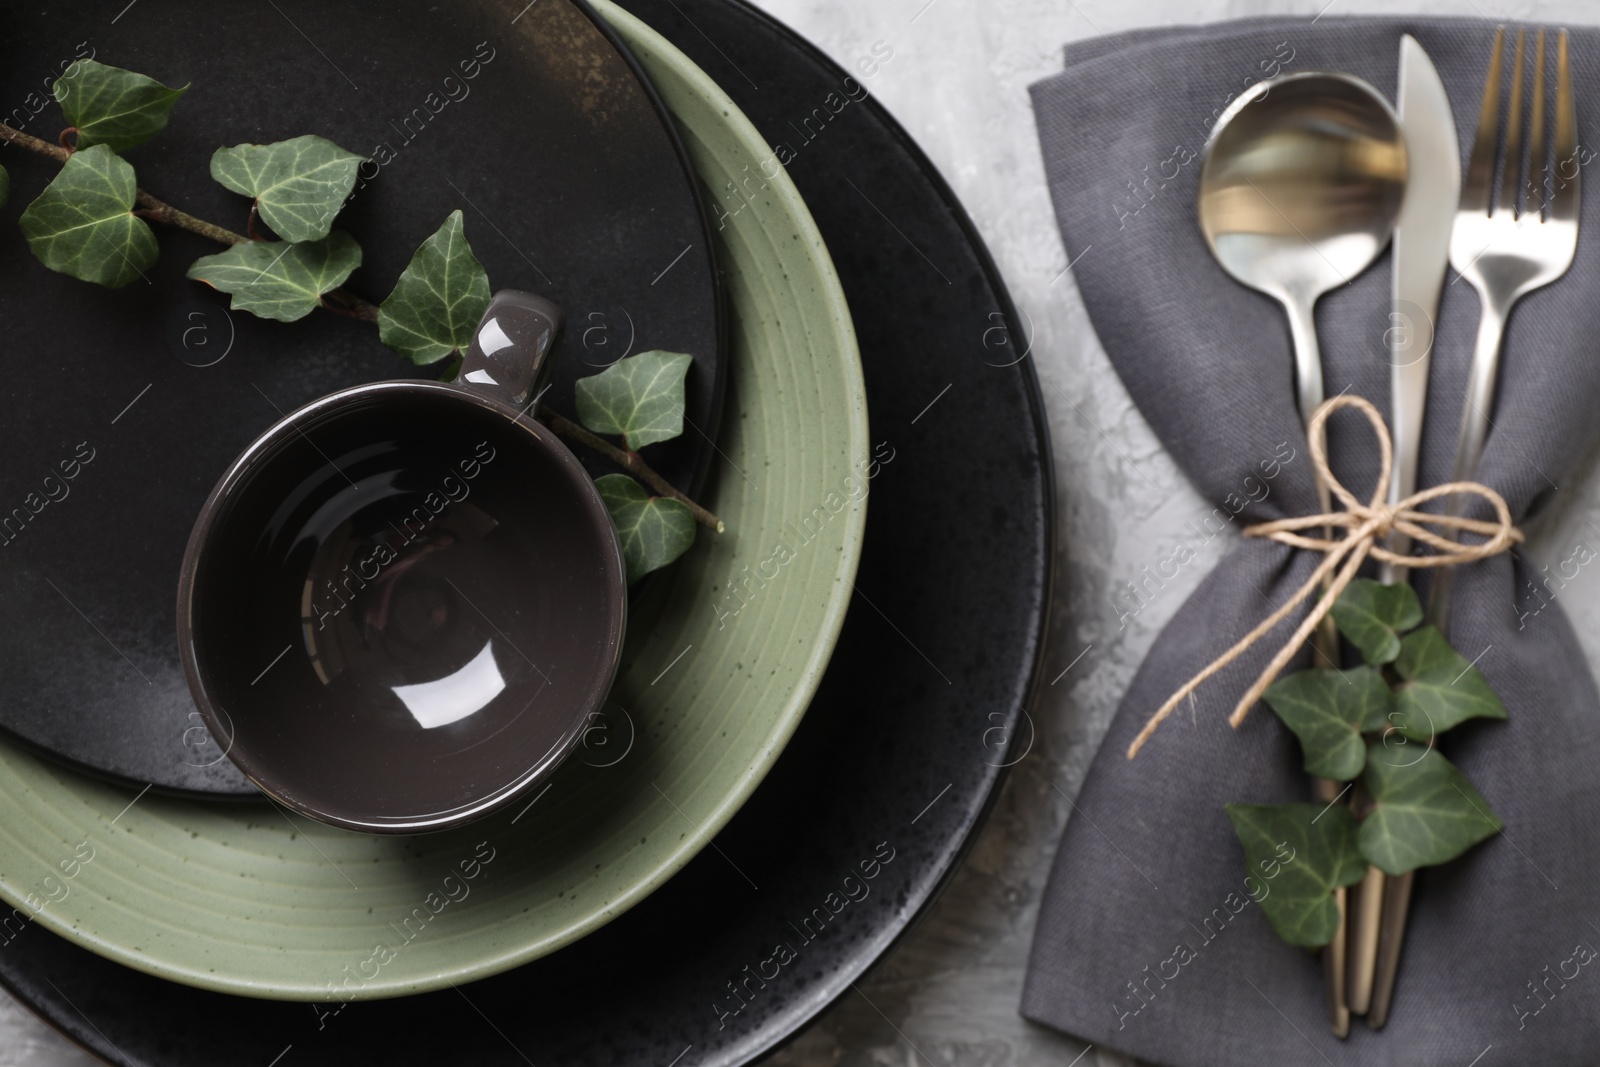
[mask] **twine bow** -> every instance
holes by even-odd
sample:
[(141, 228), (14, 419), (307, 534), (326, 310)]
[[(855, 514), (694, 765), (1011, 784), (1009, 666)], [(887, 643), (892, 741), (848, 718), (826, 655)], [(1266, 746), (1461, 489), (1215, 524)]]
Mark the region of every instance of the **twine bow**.
[[(1242, 531), (1244, 536), (1267, 538), (1290, 546), (1326, 553), (1321, 563), (1294, 595), (1232, 647), (1175, 692), (1149, 720), (1127, 750), (1131, 760), (1162, 722), (1203, 683), (1242, 655), (1304, 601), (1338, 568), (1321, 599), (1237, 704), (1228, 721), (1236, 728), (1312, 633), (1368, 557), (1408, 568), (1439, 568), (1477, 561), (1501, 553), (1524, 538), (1513, 524), (1507, 504), (1495, 490), (1474, 481), (1453, 482), (1429, 488), (1392, 504), (1385, 501), (1392, 469), (1392, 441), (1381, 414), (1369, 401), (1355, 395), (1340, 395), (1317, 406), (1307, 428), (1314, 471), (1346, 510), (1252, 525)], [(1370, 503), (1362, 504), (1335, 478), (1327, 462), (1324, 426), (1331, 414), (1346, 407), (1361, 411), (1372, 426), (1380, 448), (1380, 474)], [(1457, 494), (1473, 494), (1489, 502), (1497, 515), (1493, 522), (1417, 510), (1427, 502)], [(1398, 553), (1379, 544), (1394, 532), (1431, 547), (1436, 554), (1419, 556)], [(1428, 526), (1481, 535), (1489, 539), (1477, 544), (1465, 544), (1437, 533)], [(1316, 528), (1341, 528), (1350, 532), (1335, 541), (1302, 533)]]

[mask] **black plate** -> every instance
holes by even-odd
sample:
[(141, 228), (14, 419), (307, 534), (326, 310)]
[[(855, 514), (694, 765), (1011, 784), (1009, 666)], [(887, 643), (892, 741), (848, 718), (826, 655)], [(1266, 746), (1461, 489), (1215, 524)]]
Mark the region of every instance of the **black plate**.
[[(1006, 765), (1020, 759), (1033, 740), (1022, 713), (1041, 650), (1050, 584), (1053, 485), (1038, 389), (999, 276), (958, 203), (926, 158), (874, 100), (845, 105), (789, 166), (821, 227), (851, 302), (862, 347), (873, 436), (895, 452), (874, 482), (857, 595), (822, 688), (774, 770), (714, 843), (655, 894), (603, 929), (548, 958), (462, 990), (346, 1007), (267, 1003), (198, 992), (130, 972), (33, 927), (0, 951), (0, 981), (85, 1046), (116, 1062), (167, 1067), (264, 1067), (282, 1053), (281, 1067), (354, 1063), (683, 1067), (746, 1064), (793, 1036), (889, 949), (936, 894), (979, 825)], [(773, 142), (797, 140), (786, 128), (858, 82), (780, 24), (733, 0), (705, 0), (686, 18), (673, 0), (631, 0), (631, 7), (712, 73)]]
[[(8, 8), (0, 41), (0, 99), (26, 131), (53, 140), (63, 123), (53, 102), (39, 110), (45, 78), (91, 47), (97, 59), (191, 87), (161, 136), (127, 153), (145, 189), (200, 216), (243, 231), (247, 203), (209, 179), (209, 156), (217, 146), (317, 133), (376, 159), (338, 223), (362, 243), (366, 259), (348, 287), (375, 302), (384, 298), (416, 247), (457, 207), (494, 287), (529, 289), (558, 301), (568, 314), (549, 402), (571, 413), (572, 382), (631, 352), (663, 347), (697, 356), (689, 381), (690, 419), (713, 435), (722, 397), (721, 304), (706, 213), (673, 126), (626, 53), (572, 0), (364, 0), (218, 5), (207, 0), (159, 0), (93, 20), (72, 4)], [(162, 257), (143, 282), (112, 292), (47, 271), (27, 250), (15, 218), (51, 177), (56, 164), (8, 147), (0, 155), (13, 177), (12, 199), (0, 213), (0, 322), (5, 323), (5, 418), (0, 420), (0, 517), (44, 496), (44, 479), (61, 461), (94, 457), (0, 547), (0, 728), (75, 765), (133, 783), (207, 794), (259, 795), (201, 732), (178, 660), (174, 608), (180, 561), (190, 528), (211, 486), (241, 449), (283, 413), (339, 387), (419, 373), (380, 345), (373, 327), (319, 312), (290, 326), (225, 311), (226, 297), (183, 277), (190, 262), (219, 248), (190, 233), (161, 228)], [(709, 465), (710, 440), (694, 432), (658, 448), (661, 473), (691, 491)]]

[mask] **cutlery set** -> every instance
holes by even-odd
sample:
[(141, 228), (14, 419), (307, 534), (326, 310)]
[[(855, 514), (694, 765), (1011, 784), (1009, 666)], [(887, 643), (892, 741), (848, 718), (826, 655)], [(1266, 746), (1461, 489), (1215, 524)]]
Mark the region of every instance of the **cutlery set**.
[[(1491, 422), (1503, 335), (1511, 309), (1522, 296), (1563, 276), (1575, 258), (1580, 204), (1576, 124), (1567, 33), (1555, 35), (1553, 65), (1546, 30), (1515, 32), (1510, 78), (1504, 78), (1507, 31), (1495, 32), (1476, 131), (1463, 177), (1454, 119), (1442, 81), (1423, 47), (1409, 34), (1400, 39), (1397, 106), (1360, 78), (1331, 72), (1302, 72), (1261, 83), (1222, 113), (1206, 146), (1198, 197), (1199, 224), (1217, 260), (1237, 281), (1277, 298), (1285, 307), (1294, 348), (1296, 396), (1304, 420), (1325, 398), (1313, 308), (1319, 295), (1352, 280), (1392, 242), (1392, 301), (1385, 340), (1390, 360), (1394, 461), (1388, 500), (1399, 501), (1414, 493), (1438, 310), (1448, 265), (1475, 287), (1481, 301), (1478, 338), (1469, 369), (1451, 481), (1473, 479)], [(1344, 923), (1323, 954), (1332, 1031), (1344, 1038), (1354, 1013), (1378, 1030), (1389, 1020), (1414, 876), (1391, 878), (1371, 866), (1361, 884), (1334, 894)], [(1443, 567), (1432, 580), (1425, 620), (1448, 633), (1452, 572)], [(1313, 646), (1318, 662), (1337, 665), (1337, 636), (1324, 626)], [(1317, 781), (1313, 793), (1324, 804), (1341, 801), (1338, 783)], [(1404, 568), (1385, 564), (1382, 581), (1405, 581)], [(1362, 816), (1371, 801), (1355, 795), (1348, 802)], [(1405, 551), (1403, 539), (1391, 536), (1390, 550)], [(1465, 505), (1451, 497), (1451, 515)], [(1317, 486), (1326, 512), (1327, 487)]]

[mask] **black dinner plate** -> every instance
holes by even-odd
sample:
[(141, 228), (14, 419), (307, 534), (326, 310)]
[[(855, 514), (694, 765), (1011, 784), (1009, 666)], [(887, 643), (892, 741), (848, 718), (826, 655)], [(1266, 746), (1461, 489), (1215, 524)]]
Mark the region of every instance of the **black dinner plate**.
[[(494, 287), (528, 289), (554, 299), (568, 314), (547, 402), (571, 414), (573, 382), (630, 352), (661, 348), (693, 354), (688, 413), (695, 426), (714, 436), (722, 398), (722, 305), (705, 205), (671, 121), (626, 51), (573, 0), (354, 0), (220, 5), (203, 0), (155, 0), (104, 13), (69, 4), (7, 5), (0, 42), (0, 99), (4, 120), (51, 141), (65, 124), (44, 83), (78, 55), (190, 87), (159, 136), (125, 154), (146, 190), (201, 217), (243, 232), (249, 203), (210, 180), (209, 157), (220, 146), (316, 133), (372, 158), (336, 225), (358, 238), (366, 257), (347, 287), (375, 303), (385, 298), (416, 247), (457, 208)], [(144, 280), (113, 292), (48, 271), (29, 252), (15, 222), (58, 165), (7, 146), (0, 157), (12, 176), (12, 198), (0, 212), (0, 349), (6, 360), (0, 482), (0, 727), (48, 755), (126, 783), (208, 795), (259, 796), (200, 728), (179, 661), (174, 609), (182, 552), (200, 506), (230, 461), (283, 413), (335, 389), (385, 378), (432, 376), (382, 347), (372, 326), (319, 312), (290, 325), (227, 311), (225, 296), (183, 277), (190, 262), (220, 247), (187, 232), (158, 227), (163, 254)], [(651, 449), (660, 473), (692, 492), (709, 466), (710, 438), (694, 432)], [(78, 465), (75, 479), (44, 481), (63, 460)]]
[[(793, 1036), (885, 953), (932, 900), (971, 840), (1005, 770), (1033, 744), (1025, 714), (1043, 641), (1050, 589), (1053, 485), (1042, 404), (1014, 311), (996, 270), (961, 207), (928, 160), (878, 103), (866, 96), (841, 107), (787, 163), (827, 241), (851, 304), (860, 338), (874, 440), (894, 450), (873, 485), (858, 592), (816, 700), (769, 776), (719, 836), (661, 890), (594, 934), (533, 964), (454, 991), (349, 1006), (270, 1003), (202, 992), (125, 970), (34, 926), (0, 950), (0, 982), (81, 1044), (114, 1063), (174, 1067), (293, 1067), (347, 1063), (692, 1067), (750, 1063)], [(797, 140), (787, 126), (868, 85), (861, 67), (847, 73), (787, 28), (736, 0), (706, 0), (688, 11), (673, 0), (631, 0), (631, 8), (713, 74), (774, 144)]]

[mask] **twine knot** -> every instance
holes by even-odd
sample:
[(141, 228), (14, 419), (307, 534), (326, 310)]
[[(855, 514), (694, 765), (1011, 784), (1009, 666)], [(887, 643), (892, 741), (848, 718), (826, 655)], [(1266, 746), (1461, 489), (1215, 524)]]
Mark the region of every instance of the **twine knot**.
[(1376, 523), (1374, 530), (1374, 536), (1377, 541), (1386, 540), (1393, 531), (1394, 524), (1398, 511), (1397, 507), (1385, 503), (1376, 509), (1373, 517)]
[[(1149, 720), (1127, 750), (1131, 760), (1162, 722), (1203, 682), (1235, 661), (1286, 617), (1338, 569), (1317, 604), (1238, 703), (1228, 720), (1236, 728), (1319, 624), (1368, 558), (1410, 568), (1436, 568), (1460, 565), (1497, 555), (1523, 540), (1502, 497), (1490, 487), (1471, 481), (1445, 483), (1391, 503), (1386, 501), (1393, 460), (1392, 440), (1380, 412), (1360, 396), (1342, 395), (1319, 404), (1307, 426), (1313, 469), (1344, 510), (1250, 525), (1242, 535), (1270, 539), (1289, 546), (1325, 553), (1322, 561), (1295, 594), (1232, 647), (1174, 693)], [(1324, 429), (1329, 416), (1345, 407), (1360, 410), (1371, 425), (1380, 448), (1380, 473), (1371, 499), (1363, 504), (1335, 476), (1328, 465)], [(1476, 496), (1488, 502), (1497, 516), (1491, 521), (1422, 512), (1420, 507), (1436, 499), (1459, 494)], [(1380, 543), (1396, 533), (1434, 549), (1432, 555), (1418, 556), (1395, 552)], [(1487, 540), (1471, 544), (1453, 539), (1435, 530), (1476, 534)], [(1326, 536), (1332, 530), (1347, 531), (1336, 540)], [(1303, 532), (1320, 528), (1325, 536), (1311, 536)]]

